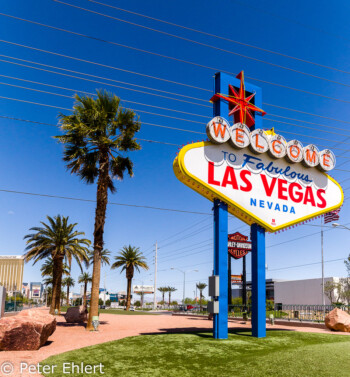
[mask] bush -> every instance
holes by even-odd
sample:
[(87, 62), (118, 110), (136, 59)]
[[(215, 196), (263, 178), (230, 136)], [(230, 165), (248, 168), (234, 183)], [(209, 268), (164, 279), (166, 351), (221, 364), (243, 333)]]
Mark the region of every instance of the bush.
[(103, 305), (103, 301), (100, 297), (99, 300), (99, 306)]
[(111, 300), (106, 300), (106, 306), (110, 306), (111, 304)]
[(141, 306), (141, 302), (139, 300), (134, 303), (134, 304), (136, 307), (140, 307)]

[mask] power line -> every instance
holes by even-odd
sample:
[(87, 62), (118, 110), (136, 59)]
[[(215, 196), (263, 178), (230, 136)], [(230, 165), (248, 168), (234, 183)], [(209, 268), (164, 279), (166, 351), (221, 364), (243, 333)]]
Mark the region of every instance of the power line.
[(180, 28), (198, 33), (230, 42), (247, 47), (255, 49), (273, 54), (291, 59), (313, 65), (343, 73), (350, 74), (350, 72), (318, 63), (279, 52), (254, 45), (235, 40), (225, 37), (214, 34), (182, 25), (160, 19), (153, 17), (140, 13), (135, 12), (118, 7), (92, 0), (88, 0), (89, 2), (105, 6), (111, 8), (119, 10), (127, 13), (132, 14), (159, 22), (170, 25), (175, 26)]
[[(112, 69), (120, 70), (121, 69), (112, 66), (106, 65), (101, 63), (93, 62), (83, 59), (73, 57), (62, 54), (49, 51), (9, 41), (1, 39), (0, 38), (0, 42), (9, 44), (29, 49), (46, 53), (88, 63)], [(285, 85), (271, 82), (266, 80), (257, 79), (250, 76), (246, 76), (248, 79), (259, 82), (291, 90), (300, 92), (311, 95), (333, 100), (344, 103), (350, 103), (350, 101), (328, 96), (318, 93), (307, 91), (308, 90), (299, 89)], [(192, 62), (181, 59), (168, 56), (143, 50), (128, 46), (122, 45), (122, 46), (141, 52), (149, 53), (150, 54), (191, 65), (203, 68), (208, 69), (214, 72), (219, 71), (233, 75), (235, 74), (229, 71), (217, 68), (211, 67), (197, 63)]]
[[(120, 82), (120, 81), (100, 76), (84, 73), (85, 72), (76, 71), (46, 64), (44, 64), (29, 60), (17, 58), (9, 55), (0, 54), (0, 56), (29, 63), (47, 67), (87, 76), (102, 79), (109, 81)], [(348, 121), (338, 119), (295, 109), (268, 103), (264, 102), (263, 101), (263, 105), (269, 106), (289, 111), (296, 112), (325, 119), (339, 122), (347, 124), (350, 124), (350, 122)], [(52, 71), (40, 69), (37, 67), (30, 66), (0, 59), (0, 61), (11, 64), (14, 64), (22, 66), (33, 69), (42, 70), (51, 73), (55, 74), (59, 74), (61, 73)], [(163, 108), (155, 106), (143, 104), (143, 105), (153, 107), (159, 108), (171, 111), (181, 112), (187, 114), (207, 118), (207, 116), (196, 114), (187, 113), (182, 111), (171, 109)], [(189, 86), (203, 91), (212, 92), (212, 90), (207, 89), (193, 86), (186, 84), (178, 82), (173, 81), (173, 83), (180, 85)], [(82, 80), (95, 82), (100, 83), (99, 81), (89, 80), (83, 77), (70, 76), (66, 75), (69, 77), (73, 77)], [(126, 102), (132, 103), (141, 104), (141, 103), (131, 101), (123, 100)], [(151, 76), (152, 79), (161, 79), (155, 76)], [(125, 84), (130, 85), (136, 85), (131, 83), (125, 82)], [(143, 75), (140, 73), (132, 72), (130, 73)], [(109, 85), (111, 84), (105, 83), (101, 83), (105, 85)], [(207, 101), (199, 98), (197, 100)], [(177, 93), (173, 93), (171, 94), (180, 95)], [(152, 90), (157, 90), (153, 88), (149, 88)], [(65, 89), (70, 90), (72, 89), (62, 88)], [(49, 85), (45, 84), (41, 83), (43, 85)], [(323, 125), (321, 125), (327, 127), (329, 126)]]
[[(108, 202), (108, 204), (112, 205), (139, 208), (156, 210), (182, 213), (186, 213), (200, 215), (204, 215), (208, 216), (213, 214), (210, 213), (199, 212), (193, 211), (181, 210), (168, 208), (158, 207), (143, 205), (129, 204), (113, 202)], [(28, 192), (9, 190), (4, 189), (0, 189), (0, 192), (33, 196), (51, 198), (61, 199), (68, 200), (85, 202), (96, 203), (96, 200), (86, 199), (73, 197), (59, 196), (57, 195), (43, 194)]]
[[(288, 67), (278, 64), (270, 62), (257, 58), (228, 50), (212, 45), (181, 36), (156, 29), (149, 27), (136, 23), (119, 18), (114, 17), (106, 14), (94, 11), (75, 5), (71, 4), (58, 0), (52, 0), (58, 3), (94, 14), (111, 19), (148, 30), (185, 41), (198, 45), (216, 50), (222, 52), (237, 56), (260, 63), (283, 69), (289, 71), (307, 76), (335, 84), (347, 87), (350, 87), (350, 84), (347, 84), (309, 73)], [(111, 41), (102, 39), (84, 34), (80, 33), (72, 32), (67, 30), (54, 27), (29, 20), (25, 19), (2, 13), (0, 15), (35, 24), (42, 26), (53, 28), (57, 30), (68, 32), (73, 34), (100, 41), (106, 43), (115, 44), (120, 47), (125, 47), (127, 46)], [(130, 46), (126, 47), (130, 49)]]
[[(53, 92), (43, 91), (43, 90), (31, 88), (3, 82), (0, 82), (0, 85), (5, 85), (19, 88), (53, 95), (71, 99), (74, 97), (65, 95)], [(25, 79), (13, 77), (14, 76), (2, 75), (0, 73), (0, 77), (4, 77), (16, 80), (47, 86), (53, 87), (57, 88), (77, 92), (77, 91), (78, 90), (58, 86)], [(155, 113), (137, 109), (132, 109), (135, 111), (142, 112), (147, 114), (179, 120), (188, 122), (192, 123), (203, 124), (202, 122), (181, 118), (163, 114)], [(341, 134), (338, 132), (334, 132), (325, 130), (321, 130), (306, 126), (285, 122), (279, 120), (278, 122), (282, 124), (292, 125), (292, 126), (314, 130), (322, 131), (322, 132), (345, 136), (350, 136), (345, 134)], [(305, 122), (312, 124), (329, 128), (340, 130), (344, 130), (345, 129), (315, 123), (313, 122)], [(304, 121), (292, 118), (272, 114), (269, 115), (285, 119), (290, 119), (295, 121), (304, 122)], [(79, 91), (80, 92), (94, 96), (97, 96), (93, 93), (84, 91)], [(266, 118), (267, 121), (276, 122), (276, 120), (272, 119)], [(330, 139), (317, 138), (323, 140), (328, 140)], [(304, 136), (308, 136), (300, 134), (298, 135)], [(338, 142), (342, 143), (349, 144), (344, 142)], [(152, 95), (152, 93), (146, 93)], [(287, 133), (287, 131), (283, 131)]]

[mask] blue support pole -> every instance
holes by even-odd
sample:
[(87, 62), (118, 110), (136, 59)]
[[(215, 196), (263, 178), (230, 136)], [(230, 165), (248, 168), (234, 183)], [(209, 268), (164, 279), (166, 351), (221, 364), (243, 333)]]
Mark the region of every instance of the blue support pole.
[(265, 229), (257, 224), (252, 224), (251, 228), (252, 250), (251, 254), (252, 262), (252, 334), (254, 337), (261, 338), (266, 336), (266, 293), (265, 270)]
[(219, 314), (214, 314), (213, 325), (213, 336), (217, 339), (228, 339), (228, 258), (227, 256), (228, 252), (228, 219), (227, 204), (215, 198), (214, 203), (214, 275), (219, 275)]

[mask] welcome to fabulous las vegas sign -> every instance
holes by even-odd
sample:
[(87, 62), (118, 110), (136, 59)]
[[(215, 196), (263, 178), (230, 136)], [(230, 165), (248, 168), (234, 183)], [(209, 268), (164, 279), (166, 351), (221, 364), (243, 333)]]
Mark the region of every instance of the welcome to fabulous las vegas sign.
[[(275, 134), (273, 130), (267, 131), (256, 129), (252, 133), (244, 121), (251, 110), (263, 112), (252, 104), (252, 109), (247, 108), (243, 110), (237, 97), (243, 93), (234, 93), (233, 98), (237, 100), (238, 105), (231, 111), (230, 116), (235, 109), (241, 112), (241, 122), (230, 125), (228, 121), (221, 117), (215, 117), (206, 126), (207, 135), (210, 141), (191, 144), (181, 149), (173, 164), (175, 174), (180, 181), (211, 201), (217, 198), (228, 204), (228, 211), (248, 224), (257, 223), (270, 232), (274, 232), (329, 212), (341, 206), (343, 202), (343, 191), (339, 184), (326, 173), (335, 168), (336, 160), (334, 154), (328, 149), (320, 151), (314, 144), (304, 146), (297, 140), (286, 141), (282, 135)], [(225, 98), (215, 95), (214, 100), (218, 97)]]

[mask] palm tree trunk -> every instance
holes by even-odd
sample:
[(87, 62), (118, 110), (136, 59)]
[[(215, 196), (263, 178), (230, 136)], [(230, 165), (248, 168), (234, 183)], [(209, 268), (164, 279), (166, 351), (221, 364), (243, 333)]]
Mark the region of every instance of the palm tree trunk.
[(56, 292), (55, 309), (57, 309), (59, 315), (61, 311), (61, 290), (62, 284), (63, 264), (63, 256), (62, 258), (61, 256), (57, 258), (57, 283)]
[(202, 311), (202, 292), (200, 289), (200, 311)]
[(169, 290), (169, 300), (168, 305), (170, 309), (171, 299), (171, 293)]
[(164, 305), (165, 303), (165, 292), (162, 292), (162, 299)]
[(62, 279), (63, 265), (63, 257), (57, 257), (53, 258), (53, 260), (54, 265), (53, 272), (53, 278), (52, 299), (50, 309), (50, 314), (55, 314), (55, 309), (57, 309), (59, 314), (60, 312), (61, 290)]
[(87, 306), (87, 300), (86, 296), (87, 292), (87, 282), (85, 282), (84, 285), (84, 292), (83, 301), (83, 305), (85, 308), (86, 310)]
[(92, 320), (93, 316), (98, 316), (99, 288), (100, 283), (101, 261), (101, 253), (103, 249), (103, 237), (108, 197), (108, 183), (109, 163), (108, 152), (101, 152), (101, 157), (99, 163), (99, 175), (97, 187), (97, 200), (95, 216), (94, 237), (94, 250), (93, 271), (91, 293), (90, 310), (86, 330), (93, 331)]
[(130, 278), (128, 278), (127, 283), (127, 297), (126, 310), (128, 311), (130, 309), (131, 297), (131, 289), (132, 279)]

